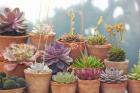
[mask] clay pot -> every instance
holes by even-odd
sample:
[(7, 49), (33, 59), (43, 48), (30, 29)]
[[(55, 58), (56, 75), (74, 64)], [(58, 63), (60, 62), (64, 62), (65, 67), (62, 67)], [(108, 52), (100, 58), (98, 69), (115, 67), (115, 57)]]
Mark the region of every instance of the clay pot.
[(4, 62), (2, 61), (0, 61), (0, 72), (4, 72)]
[(26, 88), (18, 88), (16, 89), (3, 90), (0, 90), (0, 93), (24, 93), (24, 89)]
[(0, 50), (2, 50), (9, 46), (11, 43), (15, 43), (18, 44), (23, 43), (27, 43), (28, 37), (28, 35), (24, 36), (1, 36), (0, 34)]
[(48, 44), (49, 44), (53, 42), (55, 38), (55, 35), (31, 35), (30, 38), (31, 38), (31, 42), (34, 46), (38, 47), (39, 42), (40, 42), (39, 49), (44, 49), (45, 47), (46, 42)]
[(127, 60), (119, 62), (114, 61), (110, 61), (107, 59), (105, 59), (104, 62), (106, 68), (110, 68), (113, 67), (118, 69), (119, 70), (123, 70), (123, 74), (127, 75), (128, 73), (128, 66), (129, 60)]
[(40, 74), (36, 73), (37, 74), (33, 73), (30, 73), (25, 70), (24, 71), (25, 75), (25, 79), (27, 83), (29, 91), (29, 93), (48, 93), (49, 87), (51, 76), (52, 75), (50, 71), (50, 73), (38, 73)]
[(126, 88), (127, 84), (127, 82), (123, 82), (123, 83), (116, 84), (102, 83), (101, 84), (101, 93), (125, 93)]
[(59, 84), (55, 82), (51, 82), (51, 89), (52, 93), (75, 93), (76, 91), (76, 85), (77, 87), (76, 83), (68, 84)]
[(128, 80), (128, 93), (140, 93), (140, 80)]
[(103, 60), (107, 58), (108, 51), (110, 50), (112, 46), (110, 45), (112, 44), (98, 45), (91, 45), (87, 44), (87, 51), (89, 56), (95, 56), (100, 59)]
[(78, 80), (79, 93), (99, 93), (100, 81), (98, 80)]

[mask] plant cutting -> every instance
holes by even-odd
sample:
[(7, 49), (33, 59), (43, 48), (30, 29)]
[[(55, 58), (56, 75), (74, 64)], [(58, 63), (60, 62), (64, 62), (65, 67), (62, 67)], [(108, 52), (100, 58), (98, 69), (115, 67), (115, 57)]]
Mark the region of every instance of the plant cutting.
[(100, 76), (101, 84), (101, 93), (125, 93), (125, 92), (127, 85), (127, 75), (123, 75), (123, 71), (121, 70), (119, 70), (115, 68), (106, 68), (105, 71), (102, 72)]
[(71, 57), (75, 60), (77, 58), (81, 56), (81, 53), (83, 53), (85, 49), (85, 40), (83, 36), (78, 34), (75, 32), (74, 23), (75, 17), (75, 13), (73, 9), (72, 8), (69, 12), (68, 16), (70, 17), (70, 32), (67, 34), (65, 34), (57, 41), (62, 44), (66, 47), (70, 48), (71, 49), (70, 56)]
[(91, 56), (95, 56), (100, 59), (103, 60), (107, 58), (107, 54), (108, 52), (111, 48), (112, 47), (111, 44), (107, 43), (106, 37), (100, 33), (98, 32), (100, 31), (97, 31), (99, 27), (103, 22), (103, 20), (102, 16), (101, 16), (98, 21), (97, 24), (94, 29), (94, 35), (91, 35), (87, 37), (87, 43), (86, 43), (88, 55)]
[(111, 45), (113, 45), (112, 49), (108, 52), (108, 56), (107, 59), (104, 60), (104, 65), (105, 63), (106, 68), (114, 67), (120, 70), (123, 70), (123, 73), (126, 74), (128, 73), (128, 66), (129, 60), (126, 59), (126, 55), (125, 51), (121, 48), (122, 46), (123, 35), (125, 28), (124, 24), (123, 23), (120, 23), (112, 25), (108, 25), (107, 24), (106, 29), (109, 34), (112, 41), (113, 42), (115, 42)]
[(77, 86), (76, 82), (76, 78), (73, 73), (67, 72), (59, 72), (55, 75), (53, 75), (52, 79), (53, 81), (51, 83), (51, 89), (52, 93), (66, 93), (64, 92), (71, 93), (75, 93), (76, 91), (76, 86)]
[(12, 10), (13, 9), (5, 8), (3, 11), (3, 13), (0, 13), (0, 42), (1, 40), (0, 45), (0, 50), (2, 50), (9, 46), (12, 43), (18, 43), (16, 44), (22, 43), (26, 43), (28, 38), (28, 36), (26, 32), (27, 28), (27, 26), (25, 22), (24, 15), (23, 17), (24, 13), (22, 12), (21, 12), (19, 8), (16, 8)]
[(25, 69), (24, 71), (25, 75), (25, 79), (26, 79), (28, 85), (29, 93), (48, 93), (49, 89), (50, 79), (51, 79), (52, 71), (53, 70), (49, 69), (49, 67), (43, 63), (33, 63), (30, 67)]
[(0, 73), (0, 93), (16, 93), (14, 92), (19, 93), (23, 93), (26, 86), (26, 83), (24, 79), (23, 78), (13, 77), (7, 77), (5, 73), (1, 72)]

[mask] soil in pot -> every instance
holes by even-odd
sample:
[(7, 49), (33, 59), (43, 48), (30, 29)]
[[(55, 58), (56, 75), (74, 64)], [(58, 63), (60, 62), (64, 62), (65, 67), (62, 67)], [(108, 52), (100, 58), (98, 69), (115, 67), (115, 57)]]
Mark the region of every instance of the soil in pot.
[(51, 89), (52, 93), (75, 93), (76, 91), (76, 85), (77, 87), (76, 83), (68, 84), (59, 84), (55, 82), (51, 82)]
[(140, 80), (128, 80), (128, 93), (140, 93)]
[(24, 88), (16, 88), (18, 89), (14, 89), (4, 90), (0, 90), (0, 93), (24, 93)]

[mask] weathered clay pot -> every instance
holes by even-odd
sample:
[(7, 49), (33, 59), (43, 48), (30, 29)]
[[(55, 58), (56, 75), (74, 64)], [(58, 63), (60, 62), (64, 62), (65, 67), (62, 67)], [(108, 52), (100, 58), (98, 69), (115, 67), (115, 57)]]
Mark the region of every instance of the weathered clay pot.
[(4, 72), (4, 62), (2, 61), (0, 61), (0, 72)]
[(51, 82), (51, 89), (52, 93), (75, 93), (76, 91), (76, 85), (77, 87), (76, 83), (68, 84), (59, 84), (55, 82)]
[(103, 60), (107, 58), (108, 51), (110, 50), (112, 46), (110, 45), (112, 44), (98, 45), (91, 45), (87, 44), (86, 47), (87, 45), (87, 51), (89, 56), (95, 56), (100, 59)]
[(9, 46), (11, 43), (15, 43), (18, 44), (23, 43), (27, 43), (28, 37), (28, 35), (24, 36), (1, 36), (0, 34), (0, 50), (2, 50)]
[(140, 93), (140, 80), (128, 80), (128, 93)]
[(111, 84), (105, 83), (101, 83), (101, 93), (125, 93), (126, 88), (127, 84), (127, 82), (122, 82), (124, 83), (116, 84)]
[(14, 89), (4, 90), (0, 90), (0, 93), (24, 93), (24, 88), (16, 88), (18, 89)]
[(27, 83), (29, 91), (29, 93), (48, 93), (49, 87), (51, 76), (52, 75), (50, 71), (50, 73), (39, 73), (41, 74), (35, 73), (37, 74), (33, 73), (30, 73), (25, 70), (24, 71), (25, 75), (25, 79)]
[[(30, 35), (31, 41), (31, 42), (34, 46), (38, 47), (39, 44), (39, 50), (40, 49), (44, 49), (45, 48), (45, 44), (49, 44), (53, 42), (55, 38), (55, 35)], [(39, 41), (40, 42), (40, 46), (39, 43)]]
[(119, 70), (123, 70), (124, 74), (127, 75), (128, 73), (128, 66), (129, 60), (127, 60), (119, 62), (114, 61), (110, 61), (107, 59), (105, 59), (104, 62), (106, 68), (110, 68), (113, 67), (118, 69)]
[(98, 80), (78, 80), (79, 93), (99, 93), (100, 83), (100, 81)]

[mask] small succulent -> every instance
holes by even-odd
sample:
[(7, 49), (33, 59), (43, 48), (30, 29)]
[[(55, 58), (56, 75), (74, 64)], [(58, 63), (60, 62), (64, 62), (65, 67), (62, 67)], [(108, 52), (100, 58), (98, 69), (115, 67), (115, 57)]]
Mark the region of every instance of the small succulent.
[(140, 60), (137, 65), (134, 65), (132, 69), (130, 74), (128, 76), (129, 79), (136, 80), (140, 80)]
[(26, 33), (27, 26), (24, 22), (25, 20), (23, 16), (24, 13), (19, 11), (21, 10), (18, 8), (16, 8), (12, 10), (8, 8), (5, 8), (3, 14), (0, 14), (0, 35), (9, 35), (13, 36), (18, 35), (25, 35)]
[(126, 57), (125, 52), (122, 48), (117, 48), (115, 47), (111, 49), (108, 53), (108, 60), (111, 61), (116, 61), (121, 62), (119, 61), (124, 61)]
[(77, 70), (76, 71), (75, 73), (78, 78), (82, 80), (94, 80), (99, 78), (100, 77), (101, 69), (100, 69), (86, 68), (85, 69), (81, 69)]
[(57, 83), (58, 83), (62, 84), (60, 83), (64, 84), (68, 84), (73, 83), (77, 80), (76, 79), (73, 73), (67, 72), (59, 72), (55, 75), (53, 75), (52, 80)]
[(44, 61), (49, 67), (50, 68), (54, 71), (52, 72), (55, 73), (59, 71), (62, 71), (67, 70), (68, 67), (72, 64), (73, 60), (70, 56), (69, 58), (69, 54), (71, 50), (70, 49), (65, 47), (61, 44), (54, 42), (56, 43), (51, 44), (46, 47), (44, 57)]
[(101, 60), (95, 57), (89, 56), (83, 56), (83, 57), (76, 59), (76, 60), (72, 66), (72, 67), (80, 69), (83, 68), (103, 68), (104, 66), (102, 62), (100, 61)]
[(106, 68), (105, 71), (102, 72), (100, 76), (100, 78), (101, 82), (108, 83), (116, 83), (114, 84), (118, 83), (121, 83), (127, 80), (127, 75), (123, 75), (123, 71), (121, 70), (119, 70), (115, 68)]

